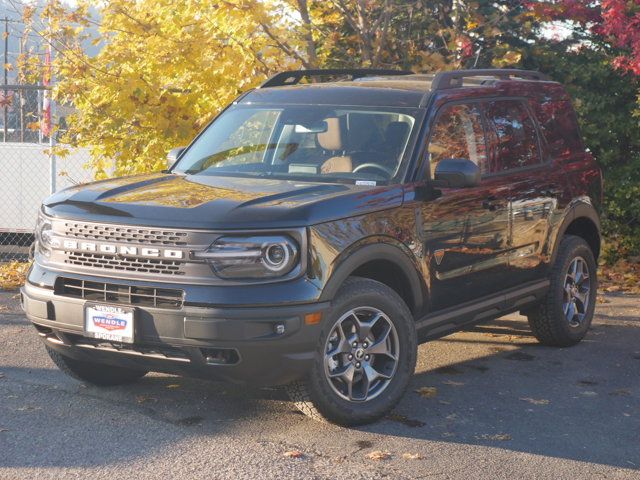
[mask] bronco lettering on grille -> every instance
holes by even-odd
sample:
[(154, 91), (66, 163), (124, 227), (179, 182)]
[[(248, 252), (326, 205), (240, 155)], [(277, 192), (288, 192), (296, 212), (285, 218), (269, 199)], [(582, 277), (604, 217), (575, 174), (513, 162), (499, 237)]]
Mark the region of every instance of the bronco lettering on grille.
[(153, 258), (180, 259), (184, 258), (184, 252), (180, 250), (143, 247), (95, 243), (96, 242), (80, 242), (73, 240), (65, 239), (63, 240), (55, 238), (51, 242), (53, 248), (61, 248), (67, 250), (81, 251), (98, 253), (102, 253), (110, 255), (123, 256), (137, 256)]

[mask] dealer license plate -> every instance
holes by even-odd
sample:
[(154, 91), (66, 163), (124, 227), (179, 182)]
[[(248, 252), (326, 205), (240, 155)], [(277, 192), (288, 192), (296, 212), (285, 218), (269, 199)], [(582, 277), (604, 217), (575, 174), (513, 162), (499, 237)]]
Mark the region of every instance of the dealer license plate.
[(85, 336), (109, 341), (127, 343), (133, 343), (135, 330), (134, 321), (134, 309), (117, 306), (96, 304), (90, 304), (85, 307)]

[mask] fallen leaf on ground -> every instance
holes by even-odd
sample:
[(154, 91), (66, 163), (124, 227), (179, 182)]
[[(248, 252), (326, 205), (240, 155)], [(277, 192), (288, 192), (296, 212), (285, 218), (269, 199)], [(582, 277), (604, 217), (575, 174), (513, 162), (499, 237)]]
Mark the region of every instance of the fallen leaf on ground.
[(416, 454), (409, 453), (404, 453), (402, 456), (403, 459), (408, 460), (419, 460), (424, 458), (420, 455), (421, 454), (415, 453)]
[(577, 381), (578, 385), (585, 386), (589, 386), (598, 385), (598, 382), (591, 380), (586, 380), (587, 379), (583, 380)]
[(500, 434), (484, 434), (476, 437), (476, 438), (484, 440), (503, 441), (507, 441), (512, 439), (511, 435), (509, 434), (502, 433)]
[(41, 407), (28, 405), (26, 406), (20, 407), (16, 410), (21, 411), (29, 411), (40, 410), (43, 408)]
[(521, 401), (523, 401), (536, 405), (547, 405), (551, 402), (550, 401), (546, 399), (537, 399), (527, 397), (523, 398), (520, 398)]
[(446, 380), (441, 383), (452, 386), (461, 386), (466, 385), (462, 382), (458, 382), (450, 380)]
[(385, 460), (391, 458), (391, 454), (389, 452), (383, 451), (374, 451), (365, 456), (372, 460), (380, 461)]
[(204, 418), (200, 416), (187, 416), (189, 417), (182, 418), (175, 421), (176, 426), (177, 425), (184, 426), (199, 426), (203, 422)]
[(166, 386), (166, 388), (171, 389), (179, 388), (182, 385), (178, 384), (170, 384)]
[(422, 387), (414, 391), (424, 398), (433, 398), (437, 396), (437, 389), (436, 387), (432, 387), (426, 386), (428, 387)]
[(136, 395), (136, 399), (137, 403), (141, 404), (144, 403), (154, 403), (158, 401), (157, 398), (149, 396), (143, 395)]
[(292, 458), (302, 458), (304, 455), (304, 453), (298, 450), (291, 450), (293, 451), (288, 451), (283, 454), (285, 457)]
[(5, 290), (12, 290), (22, 286), (25, 282), (26, 274), (31, 264), (30, 262), (19, 262), (16, 261), (0, 265), (0, 289)]
[(610, 392), (610, 395), (615, 396), (629, 396), (631, 395), (631, 391), (627, 389), (620, 389)]
[(359, 450), (366, 449), (373, 447), (374, 443), (372, 441), (366, 440), (360, 440), (356, 441), (356, 444), (359, 449)]
[(640, 294), (640, 282), (637, 280), (640, 275), (640, 262), (633, 258), (630, 258), (625, 260), (621, 260), (612, 265), (605, 264), (600, 266), (599, 271), (599, 282), (602, 291), (609, 292), (620, 292), (625, 293)]
[(409, 427), (415, 428), (416, 427), (422, 427), (426, 425), (425, 423), (419, 420), (409, 418), (403, 415), (395, 413), (390, 413), (386, 418), (392, 421), (398, 422), (403, 424)]

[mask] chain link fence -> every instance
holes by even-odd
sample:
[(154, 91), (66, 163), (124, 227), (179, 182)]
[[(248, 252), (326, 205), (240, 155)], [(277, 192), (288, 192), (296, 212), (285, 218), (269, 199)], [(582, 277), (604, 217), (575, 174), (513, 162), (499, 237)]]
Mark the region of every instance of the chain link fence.
[[(93, 180), (94, 174), (85, 167), (90, 158), (87, 149), (71, 149), (69, 155), (62, 157), (53, 157), (54, 167), (52, 176), (49, 138), (43, 135), (40, 125), (42, 100), (45, 87), (12, 85), (0, 86), (0, 262), (15, 260), (26, 260), (32, 243), (37, 212), (42, 202), (51, 192), (52, 185), (57, 191), (75, 184), (85, 183)], [(65, 108), (58, 108), (56, 122), (60, 131), (65, 129)]]

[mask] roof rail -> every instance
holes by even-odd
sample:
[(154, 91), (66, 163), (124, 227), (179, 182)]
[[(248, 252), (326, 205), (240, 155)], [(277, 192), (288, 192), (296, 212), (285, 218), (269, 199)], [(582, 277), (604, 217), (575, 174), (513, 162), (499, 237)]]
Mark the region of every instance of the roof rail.
[(312, 69), (308, 70), (301, 70), (282, 72), (273, 76), (263, 83), (259, 88), (265, 88), (294, 85), (299, 83), (304, 78), (323, 76), (348, 76), (353, 80), (369, 76), (375, 76), (382, 75), (386, 76), (407, 75), (413, 74), (415, 72), (400, 70), (374, 69)]
[(474, 69), (472, 70), (460, 70), (441, 72), (437, 73), (432, 83), (431, 91), (455, 88), (461, 86), (465, 78), (485, 76), (494, 77), (500, 80), (508, 80), (512, 77), (520, 78), (528, 80), (547, 81), (551, 80), (549, 76), (536, 71), (513, 69)]

